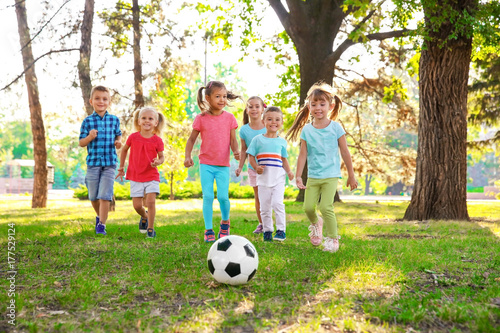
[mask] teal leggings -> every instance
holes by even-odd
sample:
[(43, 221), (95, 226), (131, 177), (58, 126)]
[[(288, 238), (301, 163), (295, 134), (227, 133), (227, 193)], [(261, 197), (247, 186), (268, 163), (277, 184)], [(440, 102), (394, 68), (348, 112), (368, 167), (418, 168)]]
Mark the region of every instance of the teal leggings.
[[(324, 236), (334, 238), (338, 237), (337, 226), (337, 221), (333, 207), (334, 198), (337, 188), (339, 178), (332, 178), (320, 179), (308, 178), (306, 186), (304, 202), (304, 209), (307, 216), (311, 223), (315, 224), (319, 220), (316, 211), (316, 207), (317, 205), (324, 221), (323, 228), (323, 232)], [(321, 199), (318, 205), (318, 202), (321, 195)]]
[(205, 226), (205, 229), (213, 229), (213, 202), (215, 197), (214, 192), (214, 179), (217, 185), (217, 197), (220, 207), (222, 220), (226, 221), (229, 220), (230, 207), (229, 196), (229, 182), (230, 178), (229, 167), (200, 164), (200, 174), (203, 197), (203, 214)]

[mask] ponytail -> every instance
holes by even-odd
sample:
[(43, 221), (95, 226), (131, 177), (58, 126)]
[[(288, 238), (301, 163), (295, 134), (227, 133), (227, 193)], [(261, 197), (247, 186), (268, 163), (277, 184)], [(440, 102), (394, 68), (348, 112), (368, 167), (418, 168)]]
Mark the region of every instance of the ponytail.
[(342, 102), (340, 98), (336, 95), (334, 95), (333, 98), (335, 105), (330, 114), (329, 118), (332, 120), (336, 120), (342, 107)]
[(286, 136), (287, 139), (296, 140), (300, 132), (307, 122), (309, 118), (310, 114), (309, 105), (307, 101), (304, 105), (299, 111), (295, 120), (293, 124), (287, 133)]

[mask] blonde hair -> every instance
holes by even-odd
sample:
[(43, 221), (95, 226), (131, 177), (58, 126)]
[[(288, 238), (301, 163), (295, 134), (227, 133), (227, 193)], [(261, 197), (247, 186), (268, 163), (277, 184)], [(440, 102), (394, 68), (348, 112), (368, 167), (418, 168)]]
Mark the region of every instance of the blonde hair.
[(263, 100), (259, 97), (257, 96), (253, 96), (249, 98), (248, 97), (246, 104), (245, 103), (245, 108), (243, 112), (243, 124), (248, 124), (249, 122), (249, 117), (247, 112), (248, 110), (248, 102), (254, 99), (255, 99), (259, 100), (264, 110), (267, 107)]
[(205, 90), (205, 96), (209, 96), (214, 89), (226, 89), (227, 99), (231, 101), (241, 97), (228, 90), (227, 89), (223, 82), (217, 81), (209, 81), (207, 85), (198, 89), (197, 98), (197, 103), (200, 109), (203, 113), (210, 111), (210, 105), (203, 97), (203, 90)]
[(156, 116), (158, 123), (158, 124), (154, 129), (152, 133), (160, 136), (162, 132), (166, 122), (165, 116), (161, 113), (156, 111), (157, 110), (152, 107), (144, 107), (140, 109), (135, 111), (133, 115), (134, 117), (134, 126), (137, 132), (138, 131), (142, 130), (138, 122), (141, 114), (147, 111), (153, 111)]
[(323, 82), (318, 82), (312, 86), (309, 90), (303, 107), (299, 111), (295, 120), (292, 126), (287, 133), (286, 138), (291, 138), (289, 139), (295, 140), (299, 134), (302, 129), (309, 120), (310, 116), (309, 103), (315, 100), (323, 100), (327, 101), (330, 105), (334, 104), (335, 105), (331, 112), (328, 118), (335, 121), (342, 107), (342, 102), (340, 98), (333, 92), (333, 88), (328, 84)]
[(110, 94), (110, 92), (108, 88), (104, 86), (100, 85), (93, 87), (90, 94), (90, 97), (91, 99), (96, 91), (107, 92), (109, 96)]

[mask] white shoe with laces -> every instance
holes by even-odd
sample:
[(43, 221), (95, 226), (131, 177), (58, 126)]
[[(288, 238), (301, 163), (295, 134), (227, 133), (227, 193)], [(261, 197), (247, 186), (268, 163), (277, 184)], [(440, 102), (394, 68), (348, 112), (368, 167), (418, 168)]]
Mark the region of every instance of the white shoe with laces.
[(316, 224), (313, 224), (309, 225), (308, 230), (310, 230), (309, 236), (311, 241), (312, 245), (317, 246), (321, 244), (322, 239), (323, 219), (320, 217), (318, 217), (318, 220)]
[(336, 237), (338, 238), (334, 238), (326, 237), (324, 238), (323, 247), (323, 251), (331, 252), (334, 253), (338, 251), (340, 243), (339, 245), (339, 242), (340, 236)]

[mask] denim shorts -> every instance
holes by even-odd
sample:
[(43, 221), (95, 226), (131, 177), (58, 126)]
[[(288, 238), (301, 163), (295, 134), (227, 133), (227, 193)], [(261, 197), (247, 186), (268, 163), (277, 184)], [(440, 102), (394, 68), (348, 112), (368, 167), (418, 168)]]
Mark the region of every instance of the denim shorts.
[(116, 166), (108, 166), (104, 167), (98, 166), (88, 166), (85, 181), (88, 191), (88, 196), (90, 201), (103, 200), (112, 201), (113, 195), (113, 190), (115, 175)]
[(144, 197), (144, 194), (153, 193), (159, 194), (160, 192), (159, 182), (157, 181), (140, 182), (130, 181), (130, 195), (132, 198), (135, 197)]

